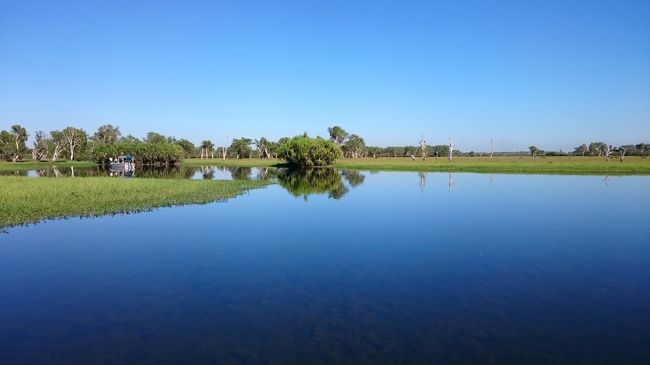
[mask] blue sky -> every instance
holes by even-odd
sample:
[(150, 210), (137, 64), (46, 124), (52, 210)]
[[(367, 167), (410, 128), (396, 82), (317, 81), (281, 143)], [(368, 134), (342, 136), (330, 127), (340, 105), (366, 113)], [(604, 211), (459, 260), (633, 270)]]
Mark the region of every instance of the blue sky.
[(71, 124), (93, 133), (100, 124), (118, 124), (123, 132), (140, 137), (152, 130), (198, 142), (208, 138), (220, 144), (226, 139), (239, 136), (276, 138), (294, 134), (326, 135), (326, 127), (337, 124), (364, 137), (368, 145), (395, 145), (416, 144), (423, 133), (431, 144), (443, 144), (453, 135), (460, 150), (488, 150), (490, 138), (496, 140), (498, 150), (523, 150), (533, 143), (541, 148), (570, 150), (577, 144), (599, 139), (616, 145), (650, 140), (650, 1), (388, 1), (204, 1), (0, 1), (0, 129), (19, 122), (31, 131), (60, 129)]

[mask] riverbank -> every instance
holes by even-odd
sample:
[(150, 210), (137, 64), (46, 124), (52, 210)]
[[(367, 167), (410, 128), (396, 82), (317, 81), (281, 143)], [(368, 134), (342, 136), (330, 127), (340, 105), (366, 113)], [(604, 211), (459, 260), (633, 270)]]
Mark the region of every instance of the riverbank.
[(46, 219), (138, 212), (166, 206), (193, 204), (203, 204), (235, 197), (249, 190), (266, 186), (268, 182), (256, 180), (244, 181), (222, 181), (151, 179), (128, 179), (104, 177), (70, 178), (57, 179), (53, 178), (0, 177), (0, 227), (5, 227), (35, 222)]
[(38, 161), (28, 161), (24, 162), (0, 162), (0, 171), (19, 171), (30, 170), (49, 169), (55, 167), (76, 167), (85, 168), (98, 166), (95, 162), (89, 161), (59, 161), (55, 162), (45, 161), (40, 162)]
[[(333, 167), (344, 169), (380, 171), (416, 171), (449, 172), (502, 173), (576, 174), (609, 174), (613, 175), (636, 174), (650, 174), (650, 158), (633, 156), (626, 157), (624, 162), (620, 162), (616, 157), (608, 161), (601, 157), (564, 156), (560, 157), (534, 157), (515, 156), (511, 157), (457, 157), (450, 163), (447, 158), (428, 158), (424, 161), (420, 159), (402, 158), (381, 158), (339, 159)], [(275, 159), (254, 159), (191, 159), (182, 161), (182, 165), (193, 166), (204, 166), (208, 165), (221, 166), (265, 167), (282, 166), (283, 161)]]

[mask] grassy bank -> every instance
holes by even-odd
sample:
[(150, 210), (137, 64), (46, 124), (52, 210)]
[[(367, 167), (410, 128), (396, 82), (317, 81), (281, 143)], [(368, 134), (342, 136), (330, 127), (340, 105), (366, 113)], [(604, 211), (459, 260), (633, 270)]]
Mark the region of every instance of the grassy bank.
[(41, 162), (35, 161), (29, 161), (25, 162), (0, 162), (0, 171), (10, 171), (35, 170), (56, 167), (68, 167), (72, 166), (77, 167), (93, 167), (97, 165), (95, 162), (89, 161), (61, 161), (53, 162), (45, 161)]
[[(362, 170), (408, 171), (472, 172), (487, 173), (527, 173), (562, 174), (650, 174), (650, 158), (632, 156), (626, 157), (623, 163), (614, 158), (608, 162), (601, 157), (579, 157), (575, 156), (557, 157), (525, 157), (494, 157), (490, 159), (486, 157), (460, 157), (454, 158), (452, 164), (445, 158), (427, 158), (426, 162), (419, 159), (413, 160), (409, 158), (383, 158), (339, 159), (333, 167), (340, 168)], [(181, 164), (189, 166), (206, 165), (260, 167), (275, 166), (282, 163), (280, 159), (251, 159), (203, 159), (184, 160)]]
[(201, 204), (234, 197), (248, 190), (266, 185), (265, 181), (208, 181), (156, 179), (128, 179), (104, 177), (72, 178), (46, 178), (0, 177), (0, 227), (4, 227), (34, 222), (45, 219), (78, 216), (88, 216), (141, 211), (164, 206), (192, 204)]

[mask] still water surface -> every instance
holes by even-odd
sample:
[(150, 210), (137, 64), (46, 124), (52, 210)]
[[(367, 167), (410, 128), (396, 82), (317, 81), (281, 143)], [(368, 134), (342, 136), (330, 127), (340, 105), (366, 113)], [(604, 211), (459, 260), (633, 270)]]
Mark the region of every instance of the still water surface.
[(54, 221), (11, 229), (0, 235), (0, 364), (78, 364), (267, 363), (290, 364), (346, 363), (457, 364), (650, 364), (650, 176), (620, 177), (406, 173), (315, 172), (298, 174), (273, 170), (270, 175), (279, 183), (223, 203), (167, 208), (140, 214)]

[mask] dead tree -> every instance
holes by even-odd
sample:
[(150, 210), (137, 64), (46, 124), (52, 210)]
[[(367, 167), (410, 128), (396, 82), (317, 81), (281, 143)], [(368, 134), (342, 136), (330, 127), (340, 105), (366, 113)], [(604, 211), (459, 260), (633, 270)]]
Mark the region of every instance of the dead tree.
[(606, 161), (609, 161), (612, 154), (614, 152), (612, 148), (612, 145), (607, 145), (607, 148), (605, 153), (605, 157)]
[(625, 152), (626, 152), (625, 148), (620, 148), (619, 153), (620, 151), (620, 157), (619, 155), (620, 162), (623, 162), (625, 157)]
[(451, 136), (449, 139), (449, 162), (452, 162), (453, 158), (453, 151), (456, 146), (455, 145), (453, 142), (453, 140)]
[(426, 146), (427, 148), (425, 137), (424, 139), (424, 135), (423, 134), (419, 143), (420, 148), (423, 161), (427, 160), (426, 159)]
[(490, 140), (491, 148), (490, 159), (492, 158), (495, 150), (495, 145), (493, 139)]

